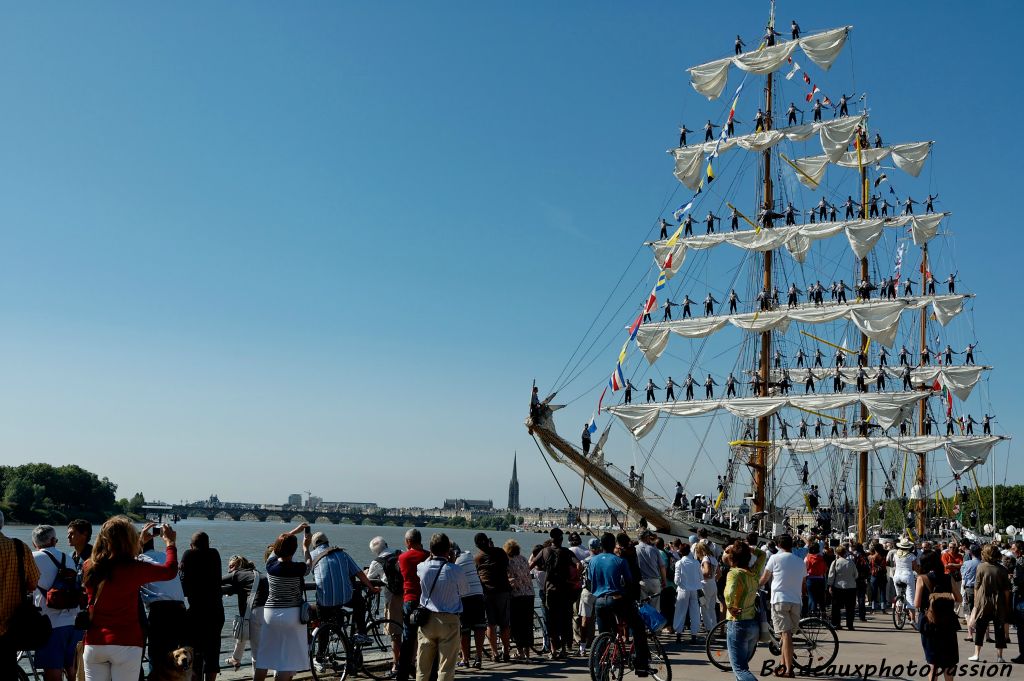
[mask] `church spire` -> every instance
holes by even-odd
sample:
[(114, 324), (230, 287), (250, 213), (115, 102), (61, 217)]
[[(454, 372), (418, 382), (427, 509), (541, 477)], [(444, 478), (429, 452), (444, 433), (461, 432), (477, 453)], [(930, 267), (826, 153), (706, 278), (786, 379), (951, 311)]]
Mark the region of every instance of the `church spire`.
[(520, 510), (519, 490), (519, 485), (517, 473), (517, 455), (514, 453), (512, 477), (509, 484), (507, 509), (510, 511), (516, 511)]

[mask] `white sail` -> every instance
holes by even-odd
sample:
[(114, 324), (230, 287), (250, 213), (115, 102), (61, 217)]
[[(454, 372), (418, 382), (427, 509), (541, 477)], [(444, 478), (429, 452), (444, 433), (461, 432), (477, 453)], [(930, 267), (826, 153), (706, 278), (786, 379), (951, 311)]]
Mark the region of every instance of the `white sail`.
[(878, 163), (891, 155), (896, 167), (913, 176), (918, 176), (929, 154), (933, 142), (928, 141), (902, 144), (877, 148), (862, 149), (859, 159), (856, 151), (847, 152), (833, 159), (825, 155), (793, 159), (789, 161), (800, 171), (794, 173), (797, 179), (806, 186), (813, 189), (819, 186), (829, 162), (847, 168), (858, 168)]
[[(911, 368), (911, 383), (915, 388), (924, 387), (930, 388), (936, 384), (949, 390), (960, 400), (967, 400), (980, 379), (982, 372), (992, 369), (988, 366), (955, 366), (935, 365)], [(799, 389), (806, 381), (807, 371), (810, 371), (816, 383), (823, 380), (831, 380), (838, 372), (847, 384), (855, 384), (859, 369), (855, 367), (812, 367), (788, 368), (789, 377), (795, 388)], [(903, 366), (874, 366), (864, 368), (869, 383), (873, 383), (879, 371), (884, 371), (888, 380), (902, 384)], [(769, 381), (775, 383), (782, 380), (783, 374), (781, 369), (772, 369), (769, 373)]]
[(891, 393), (856, 393), (796, 395), (765, 397), (753, 397), (665, 402), (608, 407), (607, 411), (618, 417), (637, 439), (647, 435), (655, 424), (659, 416), (699, 416), (723, 409), (742, 419), (752, 419), (770, 416), (787, 407), (818, 412), (842, 408), (861, 403), (868, 408), (875, 422), (884, 428), (889, 428), (911, 415), (915, 404), (928, 397), (930, 392), (895, 392)]
[(804, 141), (818, 134), (825, 156), (835, 163), (847, 150), (857, 127), (864, 122), (864, 114), (855, 116), (838, 118), (827, 121), (792, 126), (727, 138), (721, 141), (710, 141), (669, 150), (674, 156), (676, 163), (674, 173), (678, 180), (689, 188), (696, 190), (702, 176), (702, 157), (716, 150), (719, 156), (737, 146), (748, 151), (760, 152), (777, 144), (783, 140)]
[(846, 26), (819, 33), (810, 35), (795, 41), (787, 41), (768, 47), (700, 65), (688, 69), (692, 85), (696, 91), (712, 100), (720, 96), (727, 82), (729, 66), (734, 65), (747, 72), (762, 75), (776, 71), (785, 64), (798, 45), (811, 61), (826, 70), (830, 68), (844, 45), (848, 34), (853, 26)]
[(729, 324), (741, 329), (754, 332), (774, 331), (785, 332), (791, 322), (817, 324), (845, 320), (851, 321), (872, 340), (890, 347), (894, 342), (901, 315), (906, 310), (915, 310), (930, 305), (938, 322), (944, 326), (963, 309), (964, 300), (971, 294), (950, 294), (946, 295), (909, 297), (886, 300), (855, 301), (845, 304), (832, 303), (820, 306), (804, 304), (796, 308), (730, 315), (717, 315), (643, 324), (638, 331), (636, 341), (650, 363), (654, 363), (666, 348), (670, 333), (689, 338), (702, 338), (718, 331)]
[[(768, 251), (786, 247), (797, 262), (803, 263), (813, 242), (845, 233), (854, 254), (859, 258), (866, 257), (877, 242), (884, 228), (896, 228), (910, 225), (915, 244), (925, 244), (937, 234), (939, 222), (950, 212), (915, 215), (904, 215), (887, 218), (872, 218), (847, 221), (807, 223), (793, 226), (732, 231), (720, 231), (713, 234), (679, 238), (670, 248), (666, 239), (650, 243), (654, 254), (656, 266), (660, 268), (672, 253), (672, 266), (665, 271), (669, 279), (676, 274), (682, 265), (688, 249), (703, 250), (725, 244), (752, 251)], [(695, 222), (695, 227), (700, 228), (700, 224)]]
[(954, 473), (960, 474), (986, 461), (993, 446), (1008, 437), (985, 435), (978, 436), (970, 435), (890, 437), (885, 435), (872, 435), (841, 438), (793, 438), (785, 441), (781, 446), (797, 454), (808, 454), (824, 451), (831, 447), (851, 452), (872, 451), (887, 449), (913, 454), (923, 454), (945, 448), (948, 461)]

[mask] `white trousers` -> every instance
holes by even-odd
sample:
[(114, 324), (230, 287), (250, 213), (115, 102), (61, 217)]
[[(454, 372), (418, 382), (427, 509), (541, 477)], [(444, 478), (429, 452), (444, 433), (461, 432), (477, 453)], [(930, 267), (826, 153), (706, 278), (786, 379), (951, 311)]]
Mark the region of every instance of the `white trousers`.
[(85, 645), (83, 654), (84, 668), (86, 681), (139, 681), (143, 649), (141, 647), (112, 645)]
[(699, 630), (701, 619), (698, 590), (688, 590), (681, 588), (677, 588), (677, 598), (674, 616), (673, 627), (674, 631), (678, 634), (683, 633), (683, 629), (688, 613), (690, 618), (690, 630), (692, 635), (696, 636)]

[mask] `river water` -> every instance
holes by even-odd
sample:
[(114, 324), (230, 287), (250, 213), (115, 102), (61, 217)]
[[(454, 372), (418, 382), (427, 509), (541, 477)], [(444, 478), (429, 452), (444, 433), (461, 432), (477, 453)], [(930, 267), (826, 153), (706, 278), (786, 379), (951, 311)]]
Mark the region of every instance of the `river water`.
[[(247, 557), (262, 570), (262, 558), (267, 546), (273, 542), (279, 534), (293, 529), (296, 523), (192, 519), (185, 519), (175, 524), (180, 555), (188, 548), (191, 534), (203, 530), (210, 536), (210, 544), (219, 551), (226, 574), (228, 558), (235, 554)], [(372, 537), (382, 536), (391, 548), (404, 548), (404, 533), (409, 528), (389, 526), (344, 525), (319, 524), (312, 526), (313, 531), (324, 531), (332, 545), (343, 547), (364, 568), (372, 558), (368, 545)], [(473, 537), (480, 530), (452, 528), (421, 528), (425, 548), (429, 548), (429, 536), (435, 532), (444, 532), (464, 550), (474, 550)], [(520, 543), (523, 553), (528, 556), (533, 546), (543, 542), (546, 536), (538, 533), (518, 533), (486, 531), (496, 546), (501, 546), (507, 539), (514, 538)], [(8, 526), (3, 529), (5, 535), (18, 538), (31, 545), (31, 532), (33, 528), (29, 526)], [(226, 635), (230, 636), (230, 624), (237, 611), (236, 597), (232, 596), (224, 599), (226, 618)], [(58, 549), (69, 553), (65, 527), (57, 527)], [(161, 543), (159, 539), (155, 542), (159, 550)], [(94, 529), (94, 538), (99, 529), (97, 525)]]

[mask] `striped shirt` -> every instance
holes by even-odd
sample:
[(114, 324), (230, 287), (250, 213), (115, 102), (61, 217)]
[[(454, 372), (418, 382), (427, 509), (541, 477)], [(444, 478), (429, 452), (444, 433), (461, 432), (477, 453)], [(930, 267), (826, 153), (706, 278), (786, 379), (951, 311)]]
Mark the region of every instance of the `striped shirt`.
[(304, 575), (308, 574), (309, 569), (307, 563), (295, 561), (282, 561), (276, 556), (272, 554), (267, 562), (266, 567), (269, 588), (267, 601), (264, 607), (269, 608), (282, 608), (297, 607), (304, 601), (303, 590)]
[(442, 613), (462, 613), (462, 597), (469, 595), (469, 589), (465, 574), (460, 566), (450, 563), (444, 559), (433, 557), (419, 564), (417, 568), (417, 575), (422, 585), (422, 591), (419, 601), (421, 605), (432, 611)]
[(330, 607), (344, 605), (351, 601), (353, 593), (352, 578), (359, 574), (362, 570), (355, 562), (348, 553), (341, 549), (333, 547), (329, 548), (325, 545), (319, 545), (311, 551), (310, 556), (313, 566), (312, 570), (317, 587), (316, 598), (318, 605)]

